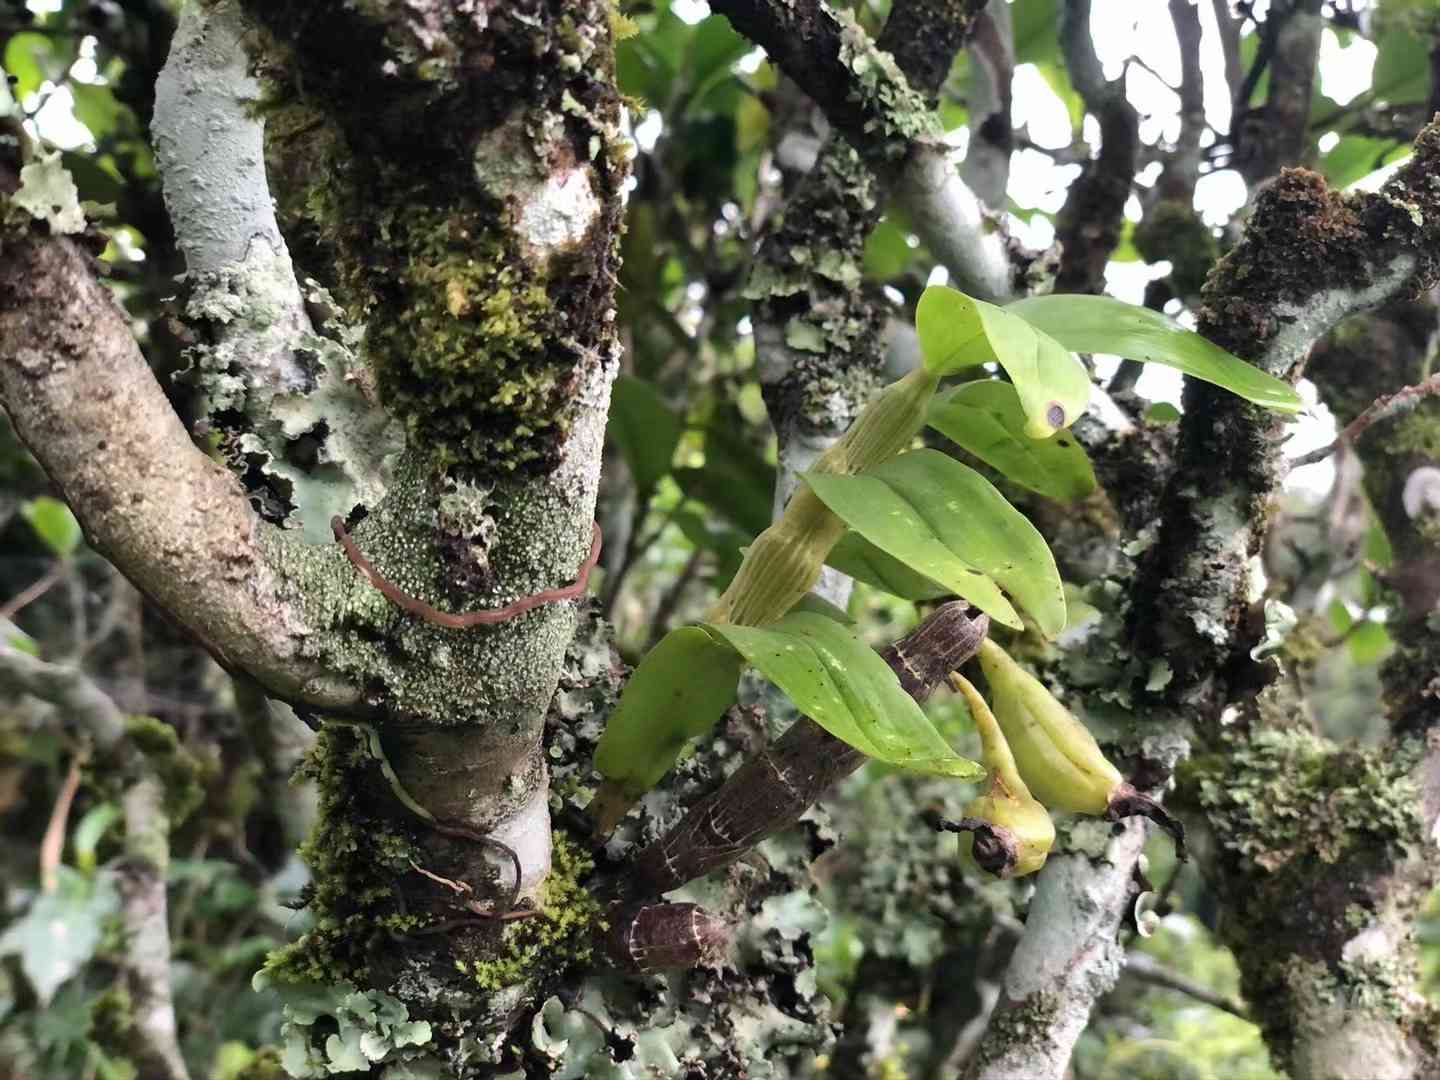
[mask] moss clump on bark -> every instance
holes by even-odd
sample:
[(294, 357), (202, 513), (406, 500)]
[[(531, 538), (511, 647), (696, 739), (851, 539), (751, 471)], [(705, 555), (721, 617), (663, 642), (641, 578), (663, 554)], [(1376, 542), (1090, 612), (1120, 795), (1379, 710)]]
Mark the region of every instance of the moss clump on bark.
[(551, 871), (542, 888), (537, 916), (507, 924), (497, 951), (468, 960), (457, 960), (457, 969), (469, 974), (481, 989), (492, 991), (523, 982), (551, 982), (573, 967), (583, 967), (592, 960), (595, 938), (605, 928), (601, 905), (583, 885), (595, 862), (562, 832), (555, 833)]
[(411, 872), (411, 859), (418, 857), (412, 840), (375, 812), (367, 799), (375, 766), (358, 732), (331, 728), (321, 732), (299, 772), (316, 783), (320, 809), (314, 830), (299, 852), (312, 871), (313, 883), (307, 898), (314, 925), (301, 939), (270, 954), (264, 970), (276, 983), (316, 983), (327, 986), (350, 980), (364, 985), (369, 951), (375, 940), (415, 929), (425, 921), (421, 916), (404, 914), (396, 899), (396, 879)]
[[(1394, 973), (1347, 961), (1346, 952), (1357, 918), (1373, 916), (1396, 898), (1371, 893), (1372, 884), (1393, 879), (1395, 870), (1423, 843), (1418, 791), (1411, 774), (1421, 748), (1415, 739), (1385, 749), (1335, 745), (1304, 729), (1265, 729), (1232, 739), (1216, 752), (1196, 759), (1180, 770), (1181, 787), (1207, 812), (1219, 849), (1217, 870), (1227, 894), (1251, 897), (1222, 927), (1241, 967), (1245, 993), (1260, 1020), (1268, 1043), (1283, 1065), (1295, 1046), (1297, 1017), (1304, 1014), (1305, 997), (1329, 992), (1339, 1001), (1385, 1005), (1403, 980)], [(1330, 973), (1321, 981), (1305, 976), (1318, 968)], [(1296, 913), (1282, 921), (1272, 918), (1277, 910)], [(1305, 910), (1295, 911), (1296, 897), (1305, 897)]]
[(1157, 204), (1136, 229), (1134, 235), (1134, 245), (1147, 262), (1172, 261), (1171, 281), (1176, 294), (1183, 297), (1199, 295), (1211, 268), (1219, 256), (1219, 244), (1213, 233), (1194, 209), (1186, 203), (1165, 199)]
[(473, 464), (487, 470), (512, 470), (531, 461), (549, 460), (566, 428), (563, 406), (575, 378), (575, 358), (563, 347), (550, 346), (555, 328), (543, 278), (508, 247), (513, 240), (490, 223), (490, 216), (478, 208), (445, 211), (420, 206), (396, 212), (381, 228), (402, 301), (373, 323), (366, 343), (382, 396), (390, 409), (403, 419), (413, 444), (431, 448), (441, 464)]
[(213, 771), (183, 747), (174, 728), (158, 718), (140, 715), (127, 718), (126, 737), (148, 760), (149, 766), (159, 778), (165, 793), (165, 812), (172, 825), (180, 823), (205, 801), (207, 781)]

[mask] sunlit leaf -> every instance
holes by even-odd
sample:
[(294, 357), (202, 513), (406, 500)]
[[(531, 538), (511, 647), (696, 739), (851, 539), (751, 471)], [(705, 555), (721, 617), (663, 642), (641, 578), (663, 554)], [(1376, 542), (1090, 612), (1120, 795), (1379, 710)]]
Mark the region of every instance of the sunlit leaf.
[(980, 474), (937, 451), (917, 449), (857, 476), (806, 474), (805, 480), (828, 507), (863, 537), (914, 570), (943, 585), (1005, 625), (1020, 629), (1024, 623), (1000, 589), (1004, 587), (1049, 637), (1065, 628), (1065, 600), (1054, 558), (1037, 530)]
[(23, 505), (22, 514), (45, 545), (57, 556), (63, 558), (73, 554), (83, 539), (80, 527), (71, 511), (63, 502), (47, 496), (41, 496)]
[(709, 632), (725, 640), (790, 697), (800, 711), (835, 736), (874, 758), (900, 767), (972, 781), (984, 776), (984, 767), (955, 753), (899, 682), (893, 671), (877, 653), (865, 645), (852, 628), (811, 611), (795, 611), (765, 629), (722, 624), (706, 626)]
[(1159, 312), (1102, 296), (1068, 294), (1033, 297), (1010, 304), (1007, 309), (1056, 339), (1066, 348), (1076, 352), (1107, 353), (1144, 362), (1160, 363), (1219, 386), (1251, 402), (1283, 412), (1297, 412), (1304, 406), (1295, 388), (1236, 357), (1195, 332), (1186, 329)]
[(999, 362), (1013, 382), (1026, 416), (1026, 432), (1034, 438), (1045, 438), (1076, 420), (1088, 405), (1091, 387), (1088, 374), (1062, 343), (1016, 314), (945, 287), (933, 286), (926, 289), (917, 305), (916, 326), (926, 367), (937, 375), (948, 375), (977, 364)]
[(106, 921), (119, 911), (119, 898), (110, 880), (105, 877), (87, 878), (67, 867), (59, 866), (56, 890), (38, 894), (24, 915), (12, 923), (0, 939), (0, 956), (18, 956), (21, 968), (43, 1006), (47, 1004), (61, 985), (78, 973), (91, 958), (102, 940)]
[(1096, 488), (1096, 480), (1087, 455), (1069, 430), (1062, 430), (1047, 439), (1033, 439), (1025, 433), (1025, 416), (1014, 386), (997, 380), (977, 380), (937, 396), (930, 405), (929, 425), (1018, 484), (1053, 499), (1068, 503), (1083, 498)]

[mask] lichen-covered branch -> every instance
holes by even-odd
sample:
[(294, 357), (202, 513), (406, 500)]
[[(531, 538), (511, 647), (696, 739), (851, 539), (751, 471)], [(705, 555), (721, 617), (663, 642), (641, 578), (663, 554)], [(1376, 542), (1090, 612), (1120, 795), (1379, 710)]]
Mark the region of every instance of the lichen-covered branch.
[[(348, 347), (315, 332), (277, 220), (266, 176), (261, 86), (251, 72), (244, 38), (255, 33), (236, 0), (184, 7), (167, 62), (156, 84), (153, 133), (167, 204), (186, 263), (186, 317), (204, 340), (189, 348), (190, 378), (200, 388), (207, 425), (222, 435), (226, 454), (240, 471), (258, 466), (269, 479), (262, 507), (276, 521), (293, 515), (312, 541), (325, 542), (331, 514), (348, 514), (356, 503), (374, 504), (384, 495), (390, 465), (404, 444), (400, 426), (362, 392), (355, 376), (361, 367)], [(312, 301), (323, 308), (323, 290), (311, 283)]]
[[(1440, 194), (1432, 180), (1440, 160), (1439, 121), (1421, 132), (1413, 157), (1379, 193), (1345, 196), (1327, 189), (1321, 177), (1298, 169), (1285, 172), (1261, 194), (1242, 241), (1221, 261), (1204, 290), (1199, 330), (1233, 353), (1280, 377), (1296, 378), (1310, 347), (1342, 319), (1432, 284), (1440, 265), (1435, 255), (1440, 218)], [(1159, 542), (1150, 554), (1149, 577), (1139, 592), (1144, 604), (1137, 622), (1151, 655), (1169, 657), (1177, 675), (1170, 697), (1205, 705), (1203, 716), (1225, 697), (1206, 689), (1244, 640), (1239, 631), (1246, 606), (1247, 560), (1257, 551), (1267, 502), (1280, 481), (1279, 420), (1215, 388), (1192, 383), (1186, 390), (1176, 473), (1168, 485)]]
[(42, 236), (33, 228), (13, 227), (0, 240), (0, 399), (22, 441), (29, 447), (74, 510), (92, 545), (112, 561), (140, 590), (194, 634), (226, 668), (250, 672), (278, 696), (317, 707), (348, 709), (358, 705), (359, 691), (303, 653), (311, 627), (281, 596), (284, 586), (267, 561), (262, 530), (238, 481), (194, 446), (149, 369), (112, 294), (99, 283), (86, 255), (72, 239)]
[(909, 212), (913, 226), (939, 261), (947, 266), (961, 288), (986, 300), (1003, 301), (1016, 293), (1016, 275), (1002, 230), (962, 179), (939, 135), (941, 130), (928, 105), (888, 53), (877, 47), (848, 13), (838, 12), (821, 0), (778, 3), (773, 0), (718, 0), (713, 9), (728, 16), (737, 29), (766, 50), (777, 65), (815, 101), (868, 167), (889, 184)]
[(1096, 999), (1116, 982), (1124, 965), (1124, 948), (1117, 931), (1135, 892), (1133, 869), (1146, 837), (1143, 824), (1131, 822), (1093, 856), (1073, 849), (1050, 856), (1029, 907), (1025, 931), (1005, 972), (1001, 995), (966, 1073), (967, 1080), (1009, 1080), (1021, 1076), (1038, 1080), (1065, 1076), (1076, 1040), (1087, 1024)]

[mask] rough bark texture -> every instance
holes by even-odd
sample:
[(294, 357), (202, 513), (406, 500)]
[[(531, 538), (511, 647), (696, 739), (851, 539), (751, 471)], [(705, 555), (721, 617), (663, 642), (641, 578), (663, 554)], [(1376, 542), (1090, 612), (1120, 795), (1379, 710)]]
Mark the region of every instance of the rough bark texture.
[[(714, 5), (745, 35), (767, 50), (778, 66), (814, 100), (867, 166), (891, 184), (931, 252), (948, 267), (962, 288), (983, 299), (1001, 301), (1014, 295), (1025, 268), (1014, 266), (999, 223), (987, 217), (984, 207), (962, 179), (939, 139), (940, 129), (925, 99), (915, 90), (890, 54), (877, 47), (847, 13), (835, 11), (821, 0), (784, 4), (766, 0), (725, 0)], [(946, 37), (903, 42), (918, 58), (945, 47)], [(935, 3), (929, 7), (953, 22), (965, 3)], [(917, 61), (917, 78), (936, 68), (932, 60)]]
[(313, 624), (280, 598), (285, 585), (270, 563), (256, 519), (238, 480), (192, 445), (132, 338), (128, 321), (109, 292), (97, 282), (87, 256), (71, 239), (43, 237), (31, 229), (6, 233), (0, 269), (0, 397), (19, 437), (31, 448), (78, 517), (92, 546), (112, 561), (149, 598), (183, 624), (227, 669), (252, 672), (275, 695), (315, 707), (347, 709), (358, 705), (359, 690), (303, 654)]

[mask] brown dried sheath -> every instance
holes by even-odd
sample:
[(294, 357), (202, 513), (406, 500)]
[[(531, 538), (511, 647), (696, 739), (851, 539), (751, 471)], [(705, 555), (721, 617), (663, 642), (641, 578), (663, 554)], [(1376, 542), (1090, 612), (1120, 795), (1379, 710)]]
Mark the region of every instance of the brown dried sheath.
[[(868, 758), (806, 717), (801, 717), (774, 743), (741, 766), (721, 787), (695, 804), (675, 827), (636, 857), (617, 884), (622, 892), (635, 897), (663, 894), (713, 870), (729, 864), (767, 837), (795, 823), (831, 785), (860, 767)], [(943, 604), (916, 631), (881, 651), (908, 695), (922, 703), (947, 674), (972, 657), (988, 629), (988, 617), (969, 618), (963, 600)]]
[(444, 612), (405, 592), (379, 574), (360, 551), (346, 529), (342, 517), (336, 516), (331, 519), (332, 532), (353, 564), (362, 572), (374, 587), (399, 607), (431, 623), (454, 629), (464, 629), (480, 625), (492, 625), (502, 623), (539, 605), (579, 597), (585, 592), (589, 575), (598, 562), (602, 546), (602, 533), (598, 522), (593, 522), (593, 538), (590, 552), (575, 581), (568, 585), (527, 596), (501, 607), (461, 613)]

